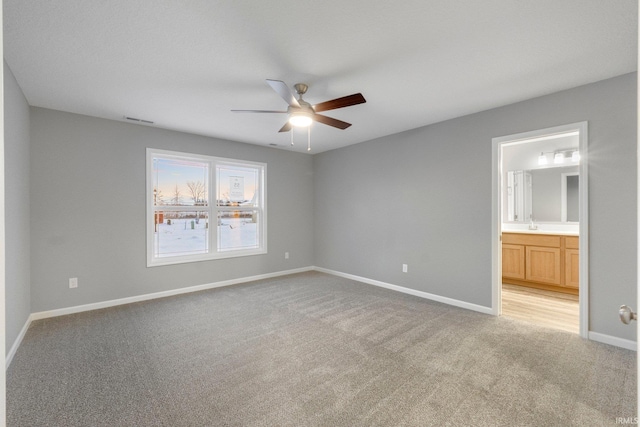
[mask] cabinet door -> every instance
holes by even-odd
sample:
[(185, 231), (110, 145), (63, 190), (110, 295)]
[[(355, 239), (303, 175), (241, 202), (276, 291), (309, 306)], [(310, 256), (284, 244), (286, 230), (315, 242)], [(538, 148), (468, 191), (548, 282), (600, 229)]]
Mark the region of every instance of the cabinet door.
[(556, 248), (529, 246), (526, 246), (526, 280), (534, 281), (554, 285), (561, 285), (561, 268), (560, 249)]
[(579, 249), (565, 249), (565, 286), (573, 288), (579, 288)]
[(524, 280), (525, 278), (525, 253), (524, 246), (520, 245), (502, 244), (502, 274), (503, 278), (508, 278)]

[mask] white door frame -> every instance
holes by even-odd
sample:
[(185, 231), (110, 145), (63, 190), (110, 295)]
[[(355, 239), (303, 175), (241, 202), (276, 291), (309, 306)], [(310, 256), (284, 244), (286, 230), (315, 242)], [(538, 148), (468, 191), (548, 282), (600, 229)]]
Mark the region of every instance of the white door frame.
[[(636, 214), (638, 218), (638, 230), (636, 238), (636, 245), (638, 249), (637, 254), (638, 260), (637, 265), (640, 265), (640, 173), (636, 172), (636, 180), (638, 199), (638, 205)], [(640, 171), (640, 114), (636, 113), (637, 130), (636, 143), (637, 148), (636, 155), (636, 171)], [(640, 363), (636, 362), (636, 370), (637, 374), (636, 379), (636, 389), (638, 402), (637, 403), (636, 410), (640, 411), (640, 379)], [(636, 99), (636, 111), (640, 105), (640, 73), (636, 77), (636, 88), (637, 92)], [(636, 311), (640, 305), (640, 269), (638, 269), (638, 276), (636, 286), (637, 291), (636, 298)], [(638, 31), (638, 66), (640, 66), (640, 31)], [(636, 346), (640, 341), (640, 327), (636, 327)], [(638, 20), (635, 22), (640, 22), (640, 7), (638, 10)]]
[(579, 232), (580, 236), (579, 243), (579, 305), (580, 309), (579, 329), (581, 337), (588, 338), (588, 289), (589, 270), (588, 265), (588, 158), (588, 125), (586, 121), (500, 137), (492, 138), (492, 306), (491, 313), (498, 316), (502, 313), (501, 301), (502, 281), (501, 236), (502, 195), (502, 145), (508, 143), (539, 138), (556, 134), (578, 131), (579, 135), (579, 149), (581, 157), (579, 168), (580, 179), (579, 194), (579, 213), (580, 217)]

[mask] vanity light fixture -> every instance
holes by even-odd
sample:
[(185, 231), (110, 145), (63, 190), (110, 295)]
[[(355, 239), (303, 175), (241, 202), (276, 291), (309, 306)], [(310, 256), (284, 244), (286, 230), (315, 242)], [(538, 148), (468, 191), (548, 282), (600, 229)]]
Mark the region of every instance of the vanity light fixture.
[(548, 160), (546, 154), (543, 152), (542, 151), (540, 155), (538, 158), (538, 165), (544, 165), (548, 164)]
[(571, 159), (572, 162), (579, 162), (580, 160), (580, 154), (578, 150), (572, 152)]
[(574, 149), (565, 149), (549, 152), (541, 152), (538, 158), (538, 166), (544, 166), (549, 164), (549, 154), (552, 157), (554, 165), (561, 165), (567, 163), (565, 162), (579, 163), (580, 159), (580, 155), (578, 150)]
[(560, 152), (556, 152), (554, 155), (554, 164), (563, 164), (565, 159), (564, 153)]

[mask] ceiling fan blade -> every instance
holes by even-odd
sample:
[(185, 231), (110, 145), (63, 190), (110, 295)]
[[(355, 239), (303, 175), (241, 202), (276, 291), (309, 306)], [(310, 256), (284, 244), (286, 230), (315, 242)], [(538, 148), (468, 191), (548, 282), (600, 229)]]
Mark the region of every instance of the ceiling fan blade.
[(341, 129), (345, 129), (351, 126), (351, 124), (337, 119), (317, 114), (314, 114), (313, 117), (314, 120), (320, 123)]
[(279, 131), (280, 132), (286, 132), (290, 131), (292, 127), (291, 123), (287, 121)]
[(320, 112), (330, 110), (346, 107), (363, 103), (367, 102), (361, 93), (358, 93), (347, 96), (323, 102), (313, 106), (313, 108), (316, 112)]
[(291, 106), (296, 107), (300, 107), (300, 105), (287, 85), (283, 82), (278, 80), (274, 80), (266, 79), (266, 81), (276, 93), (277, 93)]
[(287, 111), (269, 110), (231, 110), (232, 112), (247, 113), (287, 113)]

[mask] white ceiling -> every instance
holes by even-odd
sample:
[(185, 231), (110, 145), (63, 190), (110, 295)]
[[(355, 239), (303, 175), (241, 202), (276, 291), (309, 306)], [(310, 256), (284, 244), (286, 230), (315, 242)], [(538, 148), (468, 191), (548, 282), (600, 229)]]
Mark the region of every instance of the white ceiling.
[[(354, 124), (345, 131), (318, 124), (312, 126), (312, 153), (321, 152), (635, 71), (637, 67), (637, 0), (406, 0), (398, 3), (385, 0), (281, 0), (277, 1), (147, 0), (4, 0), (4, 34), (5, 58), (31, 105), (116, 120), (129, 116), (154, 121), (153, 126), (260, 145), (275, 144), (289, 150), (289, 133), (277, 133), (287, 117), (273, 114), (233, 114), (230, 109), (286, 109), (284, 101), (264, 82), (266, 78), (283, 80), (290, 85), (301, 81), (311, 85), (305, 99), (312, 104), (361, 91), (368, 103), (322, 113)], [(306, 151), (306, 133), (296, 133), (296, 151)]]

